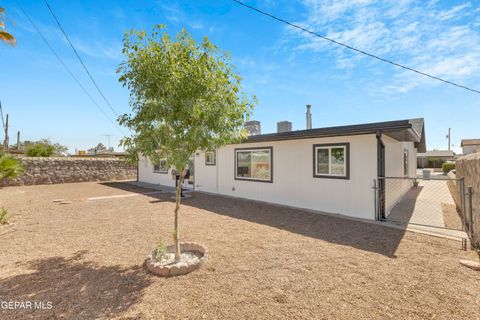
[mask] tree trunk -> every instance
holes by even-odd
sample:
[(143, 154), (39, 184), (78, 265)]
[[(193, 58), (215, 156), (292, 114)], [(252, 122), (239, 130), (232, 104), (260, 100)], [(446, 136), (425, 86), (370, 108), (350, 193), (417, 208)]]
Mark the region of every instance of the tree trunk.
[(180, 260), (181, 256), (180, 248), (179, 235), (178, 227), (179, 223), (179, 211), (180, 205), (181, 193), (184, 177), (183, 169), (178, 173), (180, 174), (177, 187), (176, 194), (176, 203), (175, 210), (174, 233), (173, 233), (175, 249), (175, 261), (177, 262)]

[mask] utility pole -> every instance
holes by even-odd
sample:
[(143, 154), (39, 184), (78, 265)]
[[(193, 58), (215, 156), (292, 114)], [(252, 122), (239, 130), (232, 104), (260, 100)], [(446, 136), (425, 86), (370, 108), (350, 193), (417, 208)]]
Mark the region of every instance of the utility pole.
[(105, 135), (101, 135), (107, 137), (108, 141), (108, 151), (110, 151), (110, 137), (114, 136), (110, 134), (103, 134)]
[(5, 127), (5, 133), (4, 146), (4, 150), (8, 150), (9, 145), (8, 128), (9, 119), (9, 115), (7, 112), (6, 116)]
[(3, 115), (3, 110), (2, 105), (0, 100), (0, 115), (1, 115), (4, 132), (4, 137), (3, 149), (6, 150), (8, 149), (8, 113), (6, 116), (6, 122)]
[(448, 139), (448, 151), (450, 151), (451, 147), (451, 128), (448, 129), (448, 134), (446, 138)]
[(20, 150), (20, 131), (18, 131), (17, 134), (17, 150)]

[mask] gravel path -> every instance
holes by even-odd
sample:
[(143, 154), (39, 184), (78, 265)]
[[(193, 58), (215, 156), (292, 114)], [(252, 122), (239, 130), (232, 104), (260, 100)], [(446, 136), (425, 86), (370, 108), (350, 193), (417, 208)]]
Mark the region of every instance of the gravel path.
[[(72, 184), (5, 188), (0, 190), (0, 202), (12, 215), (10, 225), (0, 227), (0, 319), (233, 319), (480, 319), (480, 273), (460, 266), (457, 259), (467, 257), (474, 258), (473, 253), (461, 251), (458, 242), (393, 229), (254, 202), (195, 193), (182, 203), (180, 236), (185, 240), (197, 241), (209, 247), (210, 259), (203, 268), (185, 276), (166, 279), (149, 275), (142, 266), (144, 259), (161, 237), (169, 243), (172, 230), (174, 204), (170, 193), (156, 193), (127, 197), (107, 197), (128, 194), (133, 191), (144, 193), (152, 191), (123, 184), (76, 183)], [(5, 310), (5, 302), (44, 302), (44, 309)], [(56, 199), (65, 199), (67, 204), (52, 201)], [(106, 197), (92, 201), (93, 197)]]

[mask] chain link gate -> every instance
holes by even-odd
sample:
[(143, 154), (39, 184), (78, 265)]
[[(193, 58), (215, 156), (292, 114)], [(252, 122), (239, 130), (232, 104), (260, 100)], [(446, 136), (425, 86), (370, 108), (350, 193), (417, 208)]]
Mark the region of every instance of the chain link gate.
[(376, 219), (400, 225), (414, 225), (435, 228), (455, 230), (466, 230), (465, 211), (465, 192), (464, 179), (460, 178), (453, 178), (442, 175), (437, 175), (430, 178), (416, 177), (418, 178), (402, 177), (379, 177), (374, 181), (375, 201)]

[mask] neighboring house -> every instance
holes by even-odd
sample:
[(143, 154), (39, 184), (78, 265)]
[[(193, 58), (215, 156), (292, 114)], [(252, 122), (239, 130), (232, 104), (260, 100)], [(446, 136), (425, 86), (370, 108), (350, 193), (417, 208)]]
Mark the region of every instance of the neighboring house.
[(462, 151), (463, 155), (467, 155), (473, 153), (480, 152), (480, 139), (462, 139), (461, 142)]
[[(384, 200), (374, 201), (374, 181), (379, 176), (416, 178), (416, 161), (417, 151), (426, 152), (423, 118), (376, 123), (322, 128), (250, 136), (240, 144), (228, 145), (213, 151), (200, 151), (195, 154), (193, 164), (195, 171), (194, 186), (195, 190), (205, 192), (262, 201), (284, 205), (374, 220), (376, 205), (384, 209), (385, 214), (411, 188), (413, 179), (401, 179), (396, 182), (395, 194), (391, 194)], [(166, 161), (153, 165), (148, 159), (144, 158), (139, 162), (138, 179), (142, 182), (173, 186), (175, 182), (172, 178)], [(381, 182), (380, 187), (384, 190), (385, 184)]]
[(426, 152), (417, 154), (417, 168), (441, 168), (442, 164), (447, 161), (455, 161), (455, 153), (450, 150), (432, 150)]

